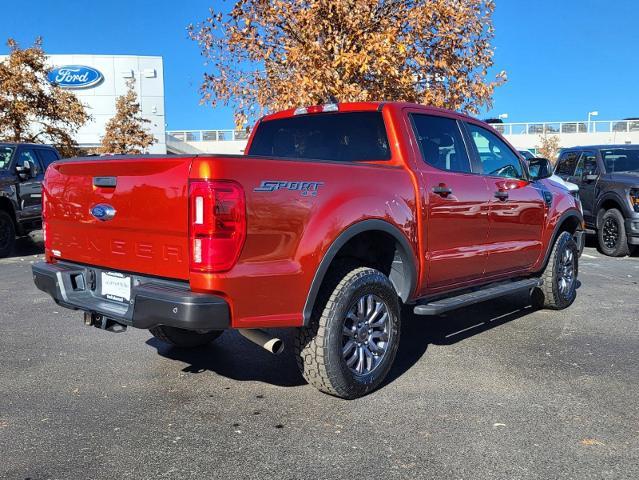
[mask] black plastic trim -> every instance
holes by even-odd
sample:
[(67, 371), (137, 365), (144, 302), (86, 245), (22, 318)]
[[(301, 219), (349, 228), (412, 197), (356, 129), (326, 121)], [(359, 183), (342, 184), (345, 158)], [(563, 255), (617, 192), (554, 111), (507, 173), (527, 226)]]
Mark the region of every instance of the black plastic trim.
[(115, 188), (117, 184), (117, 177), (113, 176), (108, 176), (106, 177), (93, 177), (93, 185), (96, 187), (111, 188)]
[(577, 244), (579, 255), (580, 258), (582, 254), (585, 247), (585, 242), (586, 238), (585, 231), (583, 230), (578, 230), (575, 234), (575, 240)]
[(634, 213), (627, 204), (627, 201), (625, 201), (615, 192), (610, 191), (605, 193), (598, 198), (596, 202), (596, 209), (592, 211), (592, 214), (595, 219), (596, 228), (600, 228), (599, 221), (600, 220), (599, 213), (602, 208), (603, 203), (609, 200), (611, 200), (618, 204), (620, 210), (622, 214), (626, 219), (630, 217)]
[[(43, 262), (38, 262), (32, 265), (33, 278), (36, 287), (48, 294), (60, 305), (69, 309), (86, 311), (106, 317), (122, 324), (144, 329), (160, 325), (164, 325), (191, 330), (221, 330), (230, 328), (230, 312), (228, 304), (223, 298), (207, 294), (192, 292), (184, 282), (160, 279), (132, 274), (131, 301), (128, 303), (107, 299), (95, 293), (100, 289), (100, 273), (110, 270), (65, 262), (50, 264)], [(98, 282), (94, 291), (89, 287), (90, 283), (87, 279), (91, 272)]]
[(551, 253), (558, 235), (561, 230), (562, 226), (568, 218), (574, 217), (578, 220), (579, 224), (578, 230), (582, 230), (583, 221), (583, 217), (581, 213), (577, 210), (568, 210), (562, 214), (556, 225), (552, 235), (551, 240), (547, 246), (547, 248), (542, 266), (539, 271), (543, 271), (548, 263)]
[(491, 284), (476, 290), (432, 301), (428, 303), (419, 304), (414, 307), (414, 313), (417, 315), (438, 315), (446, 312), (489, 300), (501, 297), (505, 295), (521, 291), (528, 290), (540, 285), (540, 278), (529, 278), (511, 282)]
[(303, 313), (304, 325), (309, 325), (313, 309), (320, 288), (326, 274), (333, 260), (341, 248), (351, 239), (357, 235), (364, 232), (382, 231), (389, 234), (398, 242), (401, 256), (409, 271), (408, 284), (407, 288), (403, 289), (400, 298), (406, 303), (410, 298), (415, 289), (417, 278), (417, 272), (416, 261), (411, 246), (403, 233), (395, 226), (385, 221), (377, 219), (369, 219), (354, 224), (349, 227), (340, 234), (333, 242), (325, 254), (316, 271), (308, 294)]

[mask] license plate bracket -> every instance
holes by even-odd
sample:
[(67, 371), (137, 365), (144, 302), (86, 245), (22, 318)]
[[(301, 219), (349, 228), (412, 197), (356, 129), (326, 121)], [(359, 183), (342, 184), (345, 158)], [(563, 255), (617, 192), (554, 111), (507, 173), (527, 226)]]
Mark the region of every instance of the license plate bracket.
[(120, 302), (126, 302), (130, 301), (131, 295), (131, 277), (117, 272), (101, 272), (101, 295), (110, 300), (114, 300)]

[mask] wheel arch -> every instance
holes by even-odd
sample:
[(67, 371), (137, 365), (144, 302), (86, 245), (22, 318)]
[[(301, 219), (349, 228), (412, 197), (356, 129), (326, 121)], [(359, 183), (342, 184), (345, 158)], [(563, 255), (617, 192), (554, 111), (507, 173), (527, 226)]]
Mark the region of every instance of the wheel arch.
[(563, 232), (568, 232), (574, 235), (579, 230), (583, 228), (583, 217), (579, 211), (575, 210), (568, 210), (561, 215), (554, 228), (550, 241), (547, 246), (544, 258), (540, 271), (543, 271), (548, 263), (549, 259), (558, 236)]
[(16, 216), (15, 208), (13, 203), (10, 199), (5, 196), (0, 195), (0, 210), (5, 211), (9, 214), (13, 221), (14, 226), (17, 230), (18, 224)]
[[(304, 325), (308, 325), (322, 286), (332, 266), (341, 258), (352, 258), (353, 247), (363, 245), (375, 240), (383, 242), (380, 255), (387, 268), (385, 272), (398, 293), (399, 298), (404, 302), (408, 301), (415, 289), (417, 280), (417, 262), (412, 248), (408, 240), (398, 227), (386, 221), (378, 219), (368, 219), (353, 224), (340, 233), (326, 251), (314, 275), (305, 304), (303, 313)], [(355, 258), (361, 260), (365, 265), (370, 257), (365, 256), (376, 251), (369, 246), (366, 251), (359, 249)]]
[(618, 209), (622, 214), (625, 218), (628, 217), (628, 212), (625, 204), (621, 198), (617, 194), (613, 192), (608, 192), (602, 196), (597, 205), (595, 213), (595, 225), (598, 230), (602, 226), (600, 224), (603, 214), (608, 210), (614, 208)]

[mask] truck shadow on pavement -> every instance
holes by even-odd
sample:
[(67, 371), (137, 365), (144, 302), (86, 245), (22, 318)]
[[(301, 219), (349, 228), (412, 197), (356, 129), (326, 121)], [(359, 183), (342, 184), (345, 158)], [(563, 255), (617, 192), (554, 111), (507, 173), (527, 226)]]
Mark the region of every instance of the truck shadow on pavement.
[(294, 331), (289, 328), (269, 331), (283, 340), (285, 344), (285, 350), (281, 355), (277, 356), (271, 354), (242, 337), (236, 331), (226, 331), (223, 335), (210, 345), (191, 349), (182, 349), (171, 346), (155, 338), (150, 338), (146, 343), (156, 349), (160, 356), (187, 364), (181, 371), (187, 373), (196, 374), (208, 372), (213, 372), (236, 381), (258, 381), (275, 385), (288, 387), (304, 385), (305, 383), (299, 372), (292, 351), (293, 337)]
[[(158, 354), (166, 358), (186, 364), (182, 371), (195, 374), (210, 372), (238, 381), (258, 381), (280, 386), (291, 387), (306, 384), (298, 370), (292, 349), (294, 329), (281, 329), (271, 331), (285, 342), (286, 348), (282, 355), (274, 356), (240, 336), (237, 332), (227, 331), (211, 345), (195, 349), (179, 349), (166, 344), (154, 338), (148, 339), (147, 344), (157, 350)], [(528, 295), (517, 294), (465, 308), (450, 313), (445, 316), (427, 317), (416, 316), (407, 308), (402, 314), (402, 329), (400, 346), (394, 365), (383, 385), (388, 384), (405, 374), (422, 358), (430, 344), (439, 345), (451, 345), (522, 317), (536, 311), (530, 304)]]
[(478, 304), (437, 316), (416, 316), (407, 307), (402, 315), (402, 328), (400, 345), (394, 365), (383, 385), (389, 384), (410, 370), (424, 355), (429, 345), (452, 345), (530, 314), (537, 309), (530, 304), (530, 297), (526, 294), (513, 294), (487, 302)]
[(41, 231), (36, 231), (26, 236), (20, 237), (16, 239), (15, 247), (12, 252), (7, 258), (25, 257), (28, 256), (42, 254), (44, 253), (44, 245)]

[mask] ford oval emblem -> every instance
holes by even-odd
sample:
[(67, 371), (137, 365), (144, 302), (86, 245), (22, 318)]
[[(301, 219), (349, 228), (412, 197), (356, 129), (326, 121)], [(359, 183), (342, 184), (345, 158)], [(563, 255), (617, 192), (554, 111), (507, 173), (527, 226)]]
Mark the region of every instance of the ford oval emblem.
[(95, 218), (102, 221), (106, 221), (111, 219), (115, 216), (116, 212), (115, 208), (110, 205), (106, 204), (98, 204), (94, 206), (90, 209), (91, 215)]
[(79, 65), (69, 65), (54, 68), (49, 72), (48, 77), (49, 82), (63, 88), (74, 89), (88, 88), (96, 85), (102, 81), (103, 77), (101, 72), (91, 67)]

